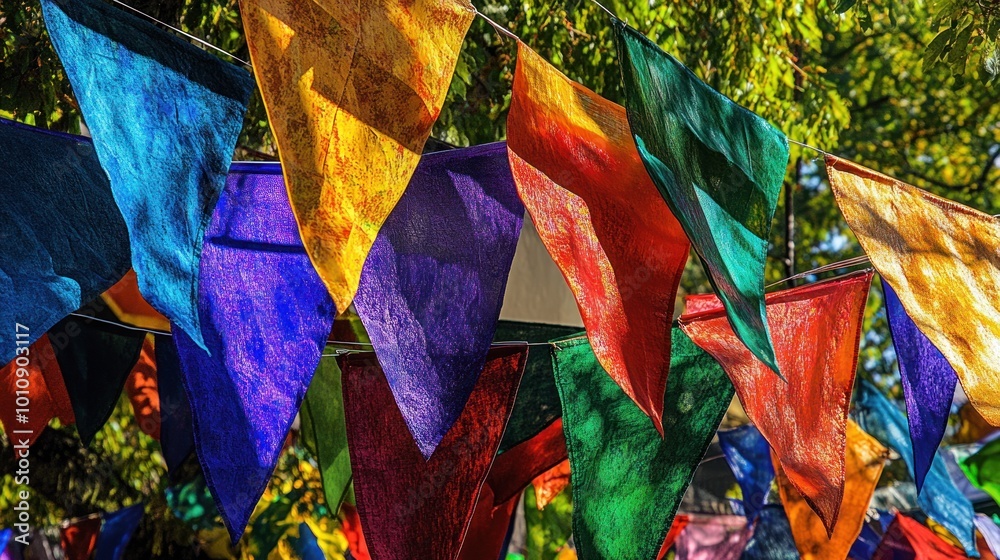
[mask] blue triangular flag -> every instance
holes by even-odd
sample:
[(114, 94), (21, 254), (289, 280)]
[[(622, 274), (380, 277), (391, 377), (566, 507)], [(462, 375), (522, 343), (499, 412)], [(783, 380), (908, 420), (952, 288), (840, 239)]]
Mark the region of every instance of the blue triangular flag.
[(103, 525), (96, 546), (94, 560), (118, 560), (122, 558), (129, 541), (139, 524), (144, 514), (144, 505), (140, 503), (105, 515)]
[(775, 476), (769, 445), (758, 429), (752, 423), (730, 430), (722, 430), (718, 432), (719, 442), (726, 460), (733, 472), (742, 491), (744, 512), (750, 524), (762, 509)]

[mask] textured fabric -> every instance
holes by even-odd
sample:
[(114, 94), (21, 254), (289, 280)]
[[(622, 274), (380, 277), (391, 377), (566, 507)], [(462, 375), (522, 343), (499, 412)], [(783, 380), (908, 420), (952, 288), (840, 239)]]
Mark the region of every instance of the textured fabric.
[(917, 327), (907, 314), (895, 292), (883, 277), (882, 283), (886, 312), (897, 358), (904, 396), (914, 456), (914, 480), (919, 493), (938, 447), (946, 429), (958, 379), (953, 368), (933, 344)]
[(732, 398), (733, 388), (721, 367), (706, 353), (697, 348), (679, 329), (673, 329), (671, 369), (664, 400), (664, 433), (662, 437), (645, 415), (603, 370), (585, 339), (557, 342), (553, 356), (555, 373), (563, 409), (563, 424), (571, 467), (571, 481), (574, 497), (573, 532), (580, 559), (614, 558), (619, 560), (653, 558), (660, 548), (679, 504)]
[(144, 333), (72, 316), (64, 319), (55, 325), (49, 335), (73, 408), (78, 433), (85, 446), (89, 446), (95, 436), (109, 419), (121, 395), (127, 379), (138, 360), (143, 346)]
[(61, 538), (60, 545), (67, 560), (90, 560), (96, 545), (102, 522), (101, 517), (94, 516), (60, 528)]
[(935, 560), (963, 559), (967, 556), (958, 548), (948, 543), (937, 536), (927, 527), (910, 517), (899, 512), (889, 527), (873, 556), (873, 560)]
[(125, 552), (127, 545), (140, 522), (144, 514), (144, 505), (140, 503), (105, 515), (102, 529), (97, 541), (94, 560), (121, 560)]
[(781, 505), (766, 505), (759, 509), (753, 527), (753, 533), (746, 545), (740, 560), (797, 560), (801, 557), (792, 536), (792, 530), (784, 510)]
[(123, 278), (100, 295), (102, 300), (119, 320), (131, 325), (146, 329), (161, 331), (166, 331), (170, 329), (169, 320), (151, 306), (141, 295), (135, 271), (130, 269)]
[(691, 516), (687, 525), (679, 535), (675, 544), (676, 560), (736, 560), (740, 558), (753, 532), (752, 527), (748, 527), (747, 520), (742, 516), (721, 515), (723, 516)]
[(837, 523), (830, 534), (822, 520), (810, 507), (779, 469), (778, 484), (781, 497), (795, 543), (803, 560), (841, 560), (846, 557), (861, 531), (865, 521), (873, 493), (881, 475), (889, 451), (874, 438), (866, 433), (855, 423), (849, 421), (847, 427), (847, 443), (844, 494)]
[[(562, 413), (552, 368), (551, 350), (548, 346), (529, 347), (529, 354), (513, 410), (500, 447), (501, 454), (518, 445), (531, 439), (551, 425)], [(522, 341), (532, 343), (539, 343), (581, 334), (581, 329), (574, 327), (500, 320), (493, 341)]]
[(849, 550), (847, 558), (851, 560), (871, 560), (882, 538), (880, 534), (875, 531), (869, 523), (865, 523), (862, 527), (861, 531)]
[(931, 194), (873, 171), (833, 157), (827, 157), (827, 167), (831, 186), (842, 214), (876, 269), (894, 289), (907, 313), (917, 327), (953, 366), (970, 401), (991, 424), (1000, 426), (1000, 371), (995, 367), (1000, 361), (1000, 309), (996, 305), (996, 294), (1000, 292), (1000, 258), (995, 249), (1000, 243), (1000, 221), (996, 218)]
[[(976, 558), (973, 521), (974, 513), (971, 503), (959, 492), (950, 478), (944, 460), (936, 455), (918, 498), (919, 506), (927, 516), (938, 522), (960, 541), (966, 552)], [(907, 420), (901, 411), (875, 387), (866, 381), (862, 381), (858, 387), (855, 398), (855, 411), (858, 423), (862, 429), (899, 454), (906, 464), (911, 476), (913, 475), (913, 454), (908, 432)]]
[[(1000, 551), (1000, 527), (989, 517), (980, 513), (976, 513), (974, 520), (974, 524), (982, 536), (990, 551), (995, 557)], [(979, 549), (982, 554), (983, 550), (981, 545)]]
[(764, 271), (770, 228), (788, 162), (788, 142), (784, 135), (758, 116), (741, 107), (700, 81), (694, 74), (636, 30), (615, 19), (615, 37), (624, 84), (626, 108), (640, 156), (655, 184), (681, 223), (703, 263), (711, 283), (724, 304), (733, 329), (750, 351), (773, 370), (779, 372), (765, 314)]
[(531, 480), (536, 499), (536, 506), (541, 511), (568, 486), (570, 481), (570, 467), (568, 459), (567, 459)]
[(731, 430), (719, 431), (718, 436), (720, 447), (742, 491), (742, 504), (748, 522), (752, 523), (765, 504), (775, 473), (771, 460), (771, 452), (767, 442), (757, 428), (751, 423)]
[(356, 500), (369, 551), (375, 560), (430, 558), (446, 560), (456, 558), (511, 410), (518, 382), (523, 371), (527, 348), (523, 345), (490, 349), (484, 368), (464, 410), (430, 459), (425, 461), (396, 405), (387, 380), (373, 352), (349, 354), (339, 357), (342, 372), (345, 415)]
[(972, 484), (986, 493), (996, 502), (1000, 505), (1000, 439), (994, 439), (986, 444), (975, 453), (960, 462), (961, 469)]
[[(323, 358), (314, 375), (300, 410), (301, 432), (303, 439), (314, 454), (320, 469), (325, 499), (330, 511), (336, 512), (346, 496), (351, 480), (351, 467), (348, 449), (342, 393), (341, 372), (334, 358)], [(334, 348), (328, 347), (325, 353), (332, 354)]]
[(141, 431), (156, 440), (160, 440), (160, 413), (159, 392), (157, 386), (156, 361), (153, 334), (147, 334), (144, 338), (139, 357), (126, 380), (125, 391), (138, 424)]
[(732, 379), (743, 408), (776, 453), (789, 480), (821, 517), (829, 531), (834, 527), (843, 494), (847, 415), (854, 381), (864, 310), (872, 274), (865, 272), (769, 294), (767, 298), (767, 310), (772, 326), (778, 362), (789, 374), (787, 382), (774, 375), (741, 344), (726, 319), (719, 304), (712, 310), (680, 317), (681, 327), (693, 341), (717, 359)]
[(13, 531), (10, 529), (4, 529), (0, 531), (0, 554), (6, 549), (8, 543), (11, 539)]
[(499, 506), (518, 495), (536, 478), (568, 458), (562, 420), (557, 419), (533, 438), (497, 456), (489, 472), (488, 481), (495, 494), (495, 506)]
[(570, 491), (554, 497), (554, 501), (543, 509), (539, 507), (538, 496), (532, 488), (524, 493), (523, 507), (525, 527), (525, 560), (554, 560), (565, 547), (572, 533), (572, 516), (573, 506)]
[(604, 369), (653, 421), (653, 425), (662, 433), (662, 409), (670, 358), (670, 327), (678, 284), (689, 254), (689, 245), (682, 229), (650, 179), (635, 148), (624, 109), (567, 78), (524, 44), (520, 43), (507, 129), (510, 163), (519, 193), (545, 246), (567, 280), (578, 303), (594, 352)]
[(183, 463), (194, 451), (194, 425), (191, 407), (185, 392), (182, 369), (174, 340), (171, 336), (156, 335), (154, 344), (157, 366), (157, 379), (160, 407), (160, 444), (169, 474), (175, 475)]
[(46, 26), (75, 93), (101, 163), (110, 178), (112, 192), (128, 226), (134, 268), (142, 294), (150, 304), (183, 329), (199, 345), (203, 345), (199, 317), (199, 262), (205, 229), (222, 189), (254, 84), (248, 72), (101, 0), (42, 1)]
[(677, 538), (688, 524), (690, 519), (689, 515), (677, 514), (674, 518), (670, 528), (657, 556), (657, 560), (663, 560), (674, 545)]
[[(9, 325), (0, 335), (0, 364), (5, 364), (14, 358), (18, 340), (36, 341), (59, 320), (98, 296), (121, 278), (129, 268), (129, 246), (127, 230), (113, 198), (107, 178), (96, 157), (93, 145), (88, 139), (46, 131), (0, 119), (0, 173), (4, 178), (0, 185), (0, 220), (5, 226), (0, 233), (0, 324)], [(14, 323), (26, 326), (18, 331), (29, 336), (15, 339)]]
[(207, 351), (200, 349), (184, 332), (173, 331), (194, 421), (197, 454), (205, 477), (234, 541), (238, 539), (267, 483), (326, 344), (335, 313), (334, 305), (304, 252), (285, 191), (279, 164), (234, 164), (208, 229), (202, 256), (199, 302)]
[[(0, 419), (9, 442), (19, 442), (25, 439), (32, 445), (53, 418), (59, 418), (62, 424), (67, 425), (75, 422), (72, 406), (48, 335), (43, 335), (24, 351), (18, 352), (21, 363), (15, 358), (0, 370)], [(27, 379), (28, 389), (21, 389), (16, 385), (20, 379)], [(27, 406), (18, 406), (18, 396), (27, 397)], [(27, 417), (27, 422), (18, 422), (18, 412)], [(17, 395), (19, 391), (27, 391), (28, 395)]]
[(487, 560), (500, 559), (514, 512), (519, 500), (510, 500), (501, 506), (494, 508), (494, 497), (488, 484), (484, 484), (475, 509), (471, 519), (468, 531), (463, 541), (459, 560)]
[(298, 526), (299, 537), (296, 539), (289, 539), (293, 544), (293, 549), (300, 560), (326, 560), (326, 556), (321, 548), (315, 535), (307, 523), (303, 522)]
[(327, 0), (241, 0), (241, 13), (252, 61), (286, 174), (289, 196), (309, 255), (340, 311), (347, 309), (358, 286), (365, 259), (380, 227), (404, 192), (443, 103), (465, 34), (476, 12), (466, 0), (417, 0), (403, 4), (394, 1), (334, 2)]
[(404, 419), (425, 458), (429, 458), (462, 410), (481, 370), (494, 333), (525, 209), (518, 199), (503, 142), (470, 148), (451, 150), (424, 156), (399, 203), (382, 226), (365, 263), (354, 304), (382, 366)]

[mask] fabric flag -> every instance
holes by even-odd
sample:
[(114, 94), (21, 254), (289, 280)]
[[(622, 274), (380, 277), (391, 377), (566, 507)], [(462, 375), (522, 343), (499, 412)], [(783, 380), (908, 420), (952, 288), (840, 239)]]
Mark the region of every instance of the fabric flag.
[(135, 271), (130, 269), (122, 279), (101, 294), (101, 300), (120, 321), (137, 327), (159, 331), (166, 331), (170, 329), (169, 320), (151, 306), (141, 295)]
[[(498, 455), (490, 469), (487, 480), (494, 492), (496, 508), (518, 495), (535, 479), (567, 459), (568, 455), (562, 420), (558, 419), (532, 439)], [(523, 385), (519, 392), (523, 390)]]
[(635, 148), (624, 109), (567, 78), (524, 44), (520, 43), (507, 129), (510, 164), (520, 195), (547, 250), (562, 271), (578, 302), (594, 352), (601, 365), (649, 417), (662, 434), (663, 399), (669, 367), (671, 329), (676, 293), (689, 252), (689, 244), (682, 229), (650, 179)]
[(8, 543), (11, 539), (12, 535), (12, 529), (4, 529), (0, 531), (0, 554), (6, 549)]
[(139, 358), (126, 380), (125, 391), (129, 399), (133, 413), (138, 423), (140, 430), (156, 440), (160, 440), (160, 412), (159, 393), (157, 385), (157, 379), (154, 335), (148, 333), (144, 338)]
[(57, 323), (49, 334), (60, 370), (73, 407), (77, 430), (84, 445), (88, 446), (110, 417), (122, 393), (126, 380), (139, 359), (145, 335), (138, 331), (74, 316), (70, 316)]
[(339, 309), (346, 310), (354, 297), (369, 249), (381, 227), (406, 188), (444, 101), (464, 37), (476, 12), (468, 0), (416, 0), (403, 4), (387, 0), (353, 3), (312, 0), (241, 0), (241, 13), (255, 72), (285, 169), (289, 196), (309, 255)]
[[(936, 455), (918, 498), (918, 505), (926, 515), (939, 523), (961, 542), (962, 546), (970, 557), (977, 557), (973, 522), (974, 512), (971, 504), (965, 496), (959, 492), (950, 478), (944, 460)], [(908, 433), (907, 420), (901, 411), (875, 387), (865, 380), (859, 384), (855, 399), (855, 410), (857, 421), (862, 429), (899, 454), (907, 465), (909, 472), (913, 475), (913, 454)]]
[(4, 178), (0, 186), (4, 202), (0, 207), (0, 219), (5, 226), (0, 234), (0, 312), (0, 323), (11, 326), (0, 335), (0, 365), (14, 359), (18, 340), (30, 344), (46, 333), (56, 322), (98, 296), (122, 277), (129, 268), (129, 246), (127, 230), (89, 139), (46, 131), (0, 119), (0, 152), (3, 162), (0, 172)]
[(753, 532), (753, 528), (748, 526), (746, 518), (742, 516), (720, 515), (718, 516), (691, 516), (687, 525), (677, 538), (675, 549), (677, 560), (739, 560)]
[(927, 527), (914, 519), (898, 512), (885, 534), (874, 555), (872, 560), (934, 560), (965, 559), (966, 555), (958, 548), (943, 540)]
[(372, 560), (362, 530), (360, 519), (357, 510), (352, 505), (345, 503), (341, 509), (341, 528), (347, 539), (352, 560)]
[(700, 81), (693, 73), (636, 30), (615, 19), (615, 38), (624, 84), (626, 107), (638, 150), (648, 172), (680, 222), (701, 259), (713, 287), (721, 299), (734, 332), (750, 351), (775, 372), (779, 371), (765, 314), (764, 271), (770, 228), (788, 162), (788, 142), (785, 136), (762, 118), (741, 107)]
[(94, 560), (119, 560), (123, 557), (128, 543), (143, 517), (144, 513), (144, 505), (140, 503), (105, 515), (102, 529), (97, 542)]
[(45, 24), (75, 93), (101, 163), (110, 178), (112, 192), (128, 226), (133, 266), (145, 300), (185, 331), (197, 345), (204, 346), (199, 317), (199, 263), (205, 229), (223, 187), (254, 84), (248, 72), (101, 0), (42, 0)]
[[(0, 370), (0, 419), (9, 442), (20, 442), (27, 439), (29, 446), (33, 443), (53, 418), (58, 418), (64, 426), (75, 422), (72, 406), (48, 335), (44, 334), (23, 352)], [(27, 401), (19, 400), (18, 391), (28, 391)], [(18, 386), (18, 381), (27, 379), (27, 390)]]
[(568, 486), (570, 481), (570, 467), (568, 459), (531, 480), (536, 498), (536, 505), (539, 510), (544, 510), (546, 506)]
[(882, 536), (873, 529), (870, 523), (864, 523), (861, 531), (848, 553), (848, 559), (853, 560), (871, 560), (882, 538)]
[(81, 520), (61, 528), (61, 546), (66, 560), (90, 560), (96, 545), (102, 522), (102, 518), (96, 515)]
[(995, 366), (1000, 360), (1000, 311), (994, 303), (1000, 288), (1000, 260), (994, 248), (1000, 244), (1000, 222), (997, 218), (939, 197), (847, 161), (828, 156), (826, 161), (831, 186), (843, 215), (874, 266), (895, 291), (909, 317), (954, 368), (970, 401), (991, 424), (1000, 426), (1000, 373)]
[(334, 305), (304, 252), (283, 185), (280, 165), (271, 163), (235, 163), (208, 229), (202, 258), (199, 303), (208, 353), (183, 332), (173, 331), (194, 421), (197, 456), (234, 542), (238, 539), (267, 483), (326, 344), (335, 313)]
[[(520, 444), (530, 440), (547, 428), (557, 419), (561, 417), (562, 412), (553, 372), (550, 347), (545, 346), (529, 347), (529, 354), (513, 410), (500, 447), (501, 454)], [(530, 343), (541, 343), (577, 335), (583, 335), (580, 328), (575, 327), (500, 320), (493, 341), (507, 342), (512, 341), (524, 341)], [(561, 435), (561, 426), (558, 431)]]
[(572, 518), (573, 504), (570, 490), (563, 494), (556, 495), (546, 508), (539, 507), (538, 495), (532, 488), (524, 493), (523, 507), (525, 526), (525, 538), (526, 560), (554, 560), (566, 546), (572, 532)]
[(922, 333), (910, 318), (892, 287), (882, 278), (882, 284), (886, 311), (898, 362), (914, 454), (914, 480), (919, 493), (946, 429), (958, 379), (954, 370), (934, 344)]
[(832, 531), (828, 531), (822, 520), (789, 482), (788, 478), (779, 469), (778, 484), (781, 497), (795, 543), (803, 560), (841, 560), (847, 556), (863, 527), (872, 497), (888, 455), (888, 450), (873, 437), (865, 433), (856, 423), (849, 421), (847, 427), (847, 443), (844, 492), (838, 520)]
[(194, 430), (194, 422), (191, 408), (184, 386), (184, 377), (174, 338), (164, 335), (155, 335), (155, 353), (157, 365), (157, 377), (160, 405), (160, 443), (165, 462), (167, 466), (168, 474), (175, 475), (183, 463), (195, 451)]
[[(974, 518), (974, 523), (991, 553), (995, 556), (1000, 552), (1000, 527), (989, 517), (981, 513), (977, 513)], [(983, 548), (980, 543), (979, 549), (982, 554)]]
[(573, 526), (574, 540), (581, 560), (612, 558), (621, 560), (654, 558), (663, 542), (682, 497), (732, 399), (734, 389), (721, 367), (706, 353), (697, 348), (679, 329), (673, 329), (671, 370), (665, 395), (663, 436), (655, 429), (646, 416), (613, 381), (598, 363), (586, 338), (556, 342), (553, 356), (555, 373), (563, 408), (563, 424), (571, 467), (571, 481), (574, 498)]
[[(341, 372), (334, 359), (328, 358), (320, 361), (300, 410), (300, 432), (306, 446), (313, 454), (320, 468), (325, 500), (329, 510), (335, 513), (346, 496), (351, 480), (351, 467), (347, 441), (342, 392)], [(327, 347), (326, 354), (333, 354), (334, 347)]]
[(388, 380), (400, 410), (423, 456), (428, 459), (463, 409), (482, 368), (492, 340), (525, 209), (517, 196), (503, 142), (453, 150), (424, 156), (399, 203), (382, 226), (365, 263), (354, 304)]
[(987, 443), (975, 453), (961, 461), (960, 465), (967, 478), (972, 484), (992, 497), (994, 501), (1000, 504), (1000, 437)]
[(524, 344), (490, 349), (484, 368), (464, 410), (430, 459), (424, 459), (396, 405), (387, 380), (374, 353), (347, 354), (339, 358), (343, 381), (345, 415), (356, 499), (369, 550), (378, 560), (422, 558), (456, 559), (511, 410), (527, 353)]
[(289, 539), (293, 544), (294, 551), (300, 560), (325, 560), (326, 556), (320, 547), (317, 538), (307, 523), (303, 522), (298, 526), (299, 537), (296, 539)]
[(741, 556), (741, 560), (797, 560), (801, 557), (792, 536), (792, 530), (784, 510), (780, 504), (763, 505), (758, 511), (753, 527), (753, 532)]
[(657, 556), (657, 560), (664, 560), (669, 552), (673, 547), (677, 538), (689, 523), (690, 516), (682, 514), (677, 514), (674, 518), (669, 530)]
[(833, 531), (843, 494), (847, 415), (855, 376), (863, 316), (872, 273), (863, 272), (770, 294), (767, 298), (768, 315), (773, 326), (778, 361), (784, 371), (790, 372), (787, 382), (774, 375), (739, 342), (717, 302), (715, 309), (681, 317), (681, 327), (695, 343), (711, 354), (723, 365), (733, 382), (744, 409), (773, 449), (791, 483), (823, 520), (828, 531)]
[(737, 428), (718, 432), (719, 443), (726, 460), (741, 488), (744, 512), (749, 522), (752, 524), (758, 513), (764, 508), (775, 474), (771, 459), (770, 447), (758, 429), (751, 423)]
[(502, 559), (502, 551), (505, 546), (512, 519), (518, 500), (509, 500), (506, 504), (493, 508), (494, 498), (488, 483), (483, 485), (478, 501), (471, 519), (468, 531), (462, 544), (459, 560), (484, 560)]

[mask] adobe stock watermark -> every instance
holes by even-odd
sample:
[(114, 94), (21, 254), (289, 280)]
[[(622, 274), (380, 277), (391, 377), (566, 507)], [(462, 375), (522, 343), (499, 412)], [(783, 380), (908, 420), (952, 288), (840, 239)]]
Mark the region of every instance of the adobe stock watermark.
[(32, 359), (30, 348), (30, 328), (16, 322), (14, 336), (16, 344), (15, 371), (15, 418), (17, 425), (12, 431), (14, 451), (16, 466), (14, 483), (22, 487), (16, 496), (14, 509), (16, 513), (15, 540), (25, 546), (29, 545), (31, 515), (29, 503), (30, 495), (30, 468), (29, 449), (33, 430), (24, 428), (29, 425), (31, 410), (31, 380), (29, 367)]

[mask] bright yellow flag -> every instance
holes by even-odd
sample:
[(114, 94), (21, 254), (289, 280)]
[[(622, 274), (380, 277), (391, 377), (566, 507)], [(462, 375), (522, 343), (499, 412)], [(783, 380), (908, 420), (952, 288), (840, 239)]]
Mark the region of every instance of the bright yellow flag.
[(989, 423), (1000, 426), (1000, 342), (1000, 221), (989, 215), (931, 194), (925, 191), (844, 160), (828, 156), (826, 161), (831, 185), (842, 213), (876, 269), (893, 288), (906, 311), (920, 330), (939, 349), (955, 370), (970, 401)]
[(335, 0), (239, 0), (253, 65), (282, 161), (287, 189), (307, 252), (341, 313), (350, 305), (358, 285), (364, 261), (380, 227), (405, 190), (446, 96), (463, 39), (476, 12), (468, 0), (366, 0), (359, 2)]
[(872, 496), (884, 466), (884, 462), (888, 455), (888, 450), (850, 419), (847, 426), (846, 476), (844, 493), (837, 521), (829, 537), (822, 520), (789, 482), (778, 462), (774, 461), (780, 495), (790, 524), (794, 540), (803, 560), (842, 559), (847, 557), (849, 551), (861, 531)]

